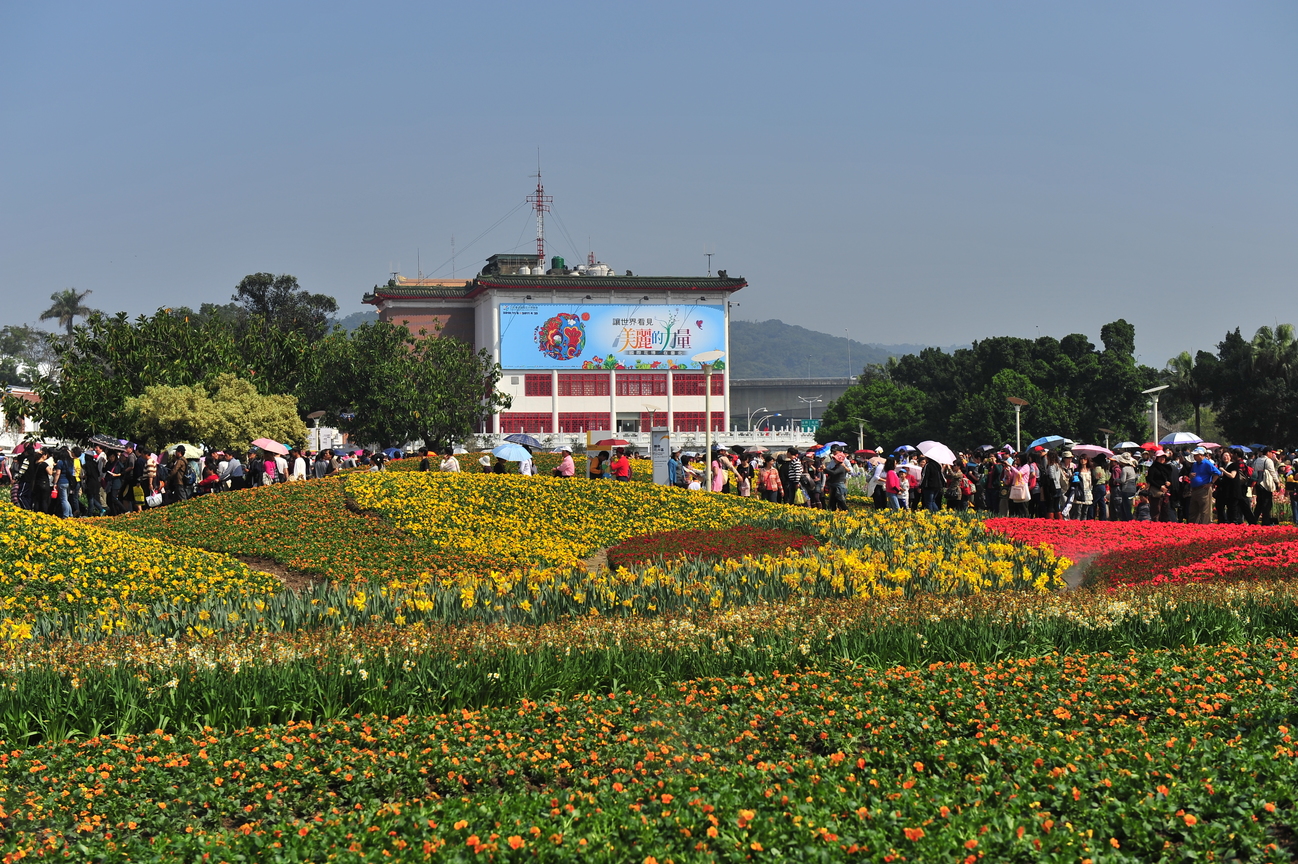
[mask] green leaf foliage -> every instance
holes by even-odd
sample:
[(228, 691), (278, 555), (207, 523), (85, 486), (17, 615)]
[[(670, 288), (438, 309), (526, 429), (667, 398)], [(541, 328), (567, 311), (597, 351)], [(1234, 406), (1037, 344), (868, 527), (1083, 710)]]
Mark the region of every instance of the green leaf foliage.
[(353, 440), (384, 445), (420, 440), (439, 448), (470, 435), (491, 413), (509, 406), (509, 397), (495, 389), (501, 370), (485, 350), (474, 353), (472, 347), (456, 339), (436, 338), (423, 331), (418, 339), (403, 327), (380, 321), (363, 324), (350, 333), (335, 332), (319, 342), (313, 380), (307, 385), (304, 403), (312, 410), (326, 410), (332, 423), (350, 434)]
[(147, 388), (142, 396), (128, 399), (125, 407), (132, 417), (134, 434), (155, 449), (177, 440), (201, 442), (210, 448), (232, 451), (248, 447), (252, 440), (263, 437), (290, 444), (305, 441), (306, 427), (299, 415), (296, 397), (286, 395), (262, 395), (250, 382), (222, 372), (209, 383), (184, 386), (153, 385)]
[(867, 370), (853, 387), (827, 407), (818, 440), (856, 441), (861, 417), (865, 423), (865, 447), (892, 447), (931, 438), (959, 448), (1015, 442), (1015, 413), (1007, 397), (1015, 396), (1030, 403), (1022, 411), (1022, 442), (1050, 433), (1087, 441), (1104, 440), (1100, 428), (1111, 428), (1119, 437), (1140, 438), (1147, 433), (1146, 402), (1140, 391), (1158, 379), (1156, 370), (1137, 365), (1133, 356), (1135, 329), (1122, 319), (1101, 328), (1102, 350), (1081, 334), (1032, 340), (1013, 337), (992, 337), (951, 353), (932, 347)]

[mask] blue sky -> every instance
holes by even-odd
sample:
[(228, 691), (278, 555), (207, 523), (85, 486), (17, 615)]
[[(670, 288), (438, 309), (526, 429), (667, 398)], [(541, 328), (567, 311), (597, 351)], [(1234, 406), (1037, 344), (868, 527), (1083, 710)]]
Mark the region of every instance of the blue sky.
[(5, 3), (0, 19), (0, 271), (5, 323), (33, 322), (55, 289), (93, 289), (88, 302), (111, 312), (224, 300), (247, 272), (293, 272), (307, 289), (336, 295), (345, 313), (392, 267), (449, 275), (450, 237), (457, 238), (459, 275), (472, 274), (489, 253), (531, 249), (532, 219), (520, 209), (470, 249), (463, 248), (526, 196), (540, 147), (547, 188), (567, 235), (551, 220), (550, 249), (571, 259), (592, 248), (604, 262), (645, 275), (703, 273), (709, 249), (715, 266), (749, 278), (737, 317), (782, 320), (868, 342), (958, 344), (991, 335), (1098, 334), (1101, 323), (1123, 316), (1136, 324), (1141, 361), (1160, 366), (1175, 351), (1212, 347), (1227, 329), (1298, 320), (1292, 301), (1298, 278), (1298, 3), (1274, 3), (410, 4)]

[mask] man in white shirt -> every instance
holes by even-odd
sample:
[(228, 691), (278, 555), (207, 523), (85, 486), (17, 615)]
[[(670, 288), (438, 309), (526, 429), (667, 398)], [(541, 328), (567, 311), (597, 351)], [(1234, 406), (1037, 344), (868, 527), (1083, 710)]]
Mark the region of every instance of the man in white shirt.
[(276, 468), (276, 482), (286, 482), (289, 472), (289, 467), (287, 458), (283, 455), (275, 454), (274, 461)]
[(301, 451), (294, 449), (291, 454), (294, 457), (293, 462), (292, 471), (288, 478), (290, 482), (301, 481), (307, 479), (307, 474), (308, 468), (306, 459), (304, 455)]
[(459, 464), (452, 451), (448, 451), (445, 459), (440, 462), (440, 472), (453, 472), (458, 473), (461, 469)]
[(525, 476), (531, 476), (535, 474), (535, 466), (532, 459), (528, 458), (519, 462), (519, 474)]

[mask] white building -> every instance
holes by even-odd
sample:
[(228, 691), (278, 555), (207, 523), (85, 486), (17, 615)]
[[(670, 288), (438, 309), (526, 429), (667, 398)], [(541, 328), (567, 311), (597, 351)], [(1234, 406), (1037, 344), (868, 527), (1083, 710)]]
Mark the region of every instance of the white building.
[[(651, 277), (613, 274), (603, 263), (567, 268), (560, 257), (542, 274), (535, 255), (493, 255), (476, 278), (463, 280), (397, 278), (365, 295), (363, 301), (378, 308), (380, 319), (441, 336), (461, 339), (489, 353), (504, 369), (498, 388), (512, 397), (511, 408), (492, 417), (486, 432), (548, 434), (606, 431), (632, 435), (660, 425), (679, 432), (701, 432), (705, 427), (704, 375), (691, 356), (715, 349), (729, 353), (729, 296), (748, 284), (721, 271), (714, 277)], [(726, 430), (730, 407), (729, 367), (722, 362), (712, 376), (711, 425), (716, 432)]]

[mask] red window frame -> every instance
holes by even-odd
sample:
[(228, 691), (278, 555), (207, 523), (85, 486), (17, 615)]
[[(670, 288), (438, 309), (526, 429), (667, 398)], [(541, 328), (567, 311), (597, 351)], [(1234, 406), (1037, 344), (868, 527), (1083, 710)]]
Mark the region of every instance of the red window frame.
[(609, 381), (609, 372), (596, 372), (594, 373), (559, 373), (559, 396), (564, 397), (599, 396), (610, 396)]
[[(704, 432), (704, 420), (705, 412), (701, 411), (694, 412), (682, 411), (674, 411), (673, 416), (673, 431), (682, 432)], [(712, 416), (712, 432), (726, 432), (726, 418), (724, 412), (713, 411)]]
[(526, 374), (524, 377), (524, 386), (525, 396), (551, 397), (553, 392), (552, 381), (552, 376), (549, 374)]
[(560, 412), (559, 417), (559, 432), (566, 434), (581, 433), (593, 430), (607, 430), (611, 420), (609, 412)]
[(551, 413), (529, 412), (501, 412), (500, 417), (500, 433), (551, 433), (552, 417)]
[(621, 373), (617, 374), (617, 396), (667, 396), (667, 375), (650, 373)]
[[(701, 373), (673, 373), (673, 395), (692, 396), (703, 396), (705, 387), (704, 382), (706, 376)], [(724, 386), (725, 378), (724, 374), (712, 374), (711, 395), (724, 395)]]

